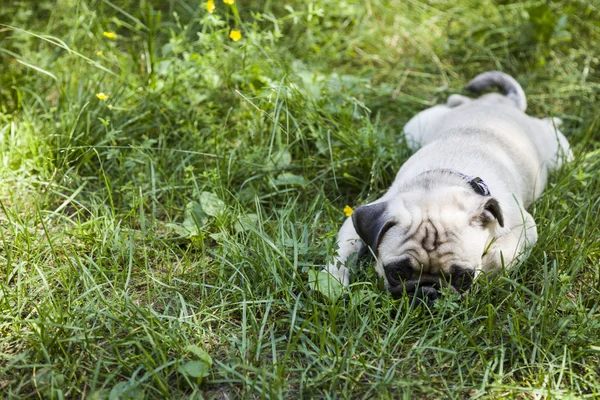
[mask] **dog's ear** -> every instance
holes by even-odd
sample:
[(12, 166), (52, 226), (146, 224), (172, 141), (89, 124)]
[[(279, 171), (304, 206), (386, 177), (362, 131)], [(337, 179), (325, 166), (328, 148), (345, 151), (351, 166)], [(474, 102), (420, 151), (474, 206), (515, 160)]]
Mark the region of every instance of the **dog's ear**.
[(504, 227), (504, 222), (503, 213), (498, 201), (494, 197), (487, 199), (483, 205), (482, 211), (480, 215), (481, 221), (485, 224), (489, 223), (496, 220), (500, 226), (500, 227)]
[(395, 223), (389, 216), (387, 210), (387, 203), (383, 202), (359, 207), (352, 213), (352, 220), (356, 231), (361, 239), (376, 253), (381, 238)]

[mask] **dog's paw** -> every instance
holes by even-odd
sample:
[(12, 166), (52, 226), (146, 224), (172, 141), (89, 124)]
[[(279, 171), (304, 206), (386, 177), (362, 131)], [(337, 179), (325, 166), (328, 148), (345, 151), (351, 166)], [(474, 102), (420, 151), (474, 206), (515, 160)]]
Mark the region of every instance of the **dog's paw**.
[(349, 269), (343, 266), (339, 267), (339, 269), (336, 265), (332, 264), (329, 264), (325, 270), (326, 271), (328, 272), (344, 286), (348, 286), (349, 284), (349, 279), (350, 273)]
[(533, 225), (528, 227), (525, 231), (525, 236), (526, 240), (524, 244), (524, 248), (526, 248), (533, 247), (537, 241), (538, 237), (537, 228), (535, 224)]
[(541, 119), (554, 127), (559, 127), (563, 124), (563, 120), (561, 118), (557, 117), (549, 117)]
[(506, 257), (500, 249), (496, 248), (490, 248), (485, 254), (482, 258), (482, 271), (486, 273), (495, 273), (500, 271), (504, 267), (509, 267), (509, 265), (512, 261), (513, 257)]

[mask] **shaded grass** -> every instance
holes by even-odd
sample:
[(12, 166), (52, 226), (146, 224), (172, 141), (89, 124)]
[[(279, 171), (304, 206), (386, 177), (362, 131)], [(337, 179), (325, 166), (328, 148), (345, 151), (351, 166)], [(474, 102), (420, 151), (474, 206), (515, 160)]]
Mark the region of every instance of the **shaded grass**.
[[(235, 18), (222, 2), (211, 17), (201, 4), (186, 2), (39, 2), (35, 4), (11, 1), (0, 12), (0, 113), (0, 235), (0, 390), (6, 398), (49, 397), (154, 397), (293, 397), (396, 398), (597, 397), (600, 342), (598, 243), (600, 140), (595, 104), (598, 91), (598, 9), (583, 3), (558, 1), (545, 10), (542, 3), (464, 2), (321, 2), (252, 2), (240, 4), (244, 40), (234, 43), (227, 38)], [(525, 86), (532, 114), (561, 116), (578, 158), (553, 176), (547, 191), (531, 208), (540, 232), (539, 243), (518, 267), (488, 282), (480, 281), (465, 301), (448, 296), (429, 309), (390, 299), (369, 265), (356, 265), (352, 288), (336, 301), (306, 291), (308, 270), (322, 268), (331, 252), (344, 207), (374, 199), (385, 191), (409, 151), (396, 143), (401, 127), (414, 113), (456, 92), (476, 73), (493, 68), (513, 73)], [(226, 205), (189, 237), (181, 237), (172, 225), (184, 223), (186, 203), (202, 201), (202, 192), (215, 193)], [(177, 369), (197, 357), (188, 350), (189, 343), (205, 349), (214, 360), (210, 374), (200, 381)], [(103, 31), (117, 31), (118, 40), (104, 38)], [(105, 103), (94, 97), (99, 91), (111, 96)], [(567, 16), (567, 25), (548, 15)]]

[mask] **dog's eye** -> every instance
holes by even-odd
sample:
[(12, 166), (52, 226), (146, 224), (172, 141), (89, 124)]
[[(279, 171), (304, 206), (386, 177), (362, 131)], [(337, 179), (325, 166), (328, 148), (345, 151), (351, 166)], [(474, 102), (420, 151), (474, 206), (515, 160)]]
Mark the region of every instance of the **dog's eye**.
[(406, 259), (388, 264), (384, 266), (384, 270), (389, 284), (393, 286), (398, 286), (402, 282), (407, 279), (412, 275), (412, 265), (409, 259)]

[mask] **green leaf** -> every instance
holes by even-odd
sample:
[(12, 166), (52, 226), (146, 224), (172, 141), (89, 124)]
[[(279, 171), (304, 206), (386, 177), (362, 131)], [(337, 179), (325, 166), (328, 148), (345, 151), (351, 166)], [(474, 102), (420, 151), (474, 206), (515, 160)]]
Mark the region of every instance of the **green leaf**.
[(188, 361), (178, 367), (178, 371), (183, 374), (195, 378), (200, 378), (208, 376), (210, 371), (210, 366), (206, 362), (197, 360)]
[(211, 214), (206, 212), (201, 204), (193, 201), (188, 203), (185, 208), (184, 215), (184, 219), (183, 223), (168, 223), (164, 225), (182, 237), (187, 238), (200, 235), (200, 231), (208, 222), (210, 215), (216, 215), (221, 203), (224, 208), (224, 204), (217, 196), (216, 200), (212, 198), (213, 194), (206, 192), (202, 192), (208, 194), (202, 197)]
[(320, 100), (322, 90), (325, 85), (326, 78), (324, 75), (306, 71), (300, 71), (295, 74), (301, 79), (302, 83), (303, 92), (308, 95), (316, 102)]
[(184, 213), (184, 220), (182, 226), (189, 231), (188, 236), (194, 236), (198, 235), (200, 228), (206, 225), (208, 221), (208, 217), (206, 213), (200, 204), (192, 201), (187, 204)]
[(291, 153), (287, 150), (284, 149), (277, 152), (271, 155), (271, 159), (268, 161), (267, 165), (273, 167), (284, 167), (290, 165), (292, 160)]
[(257, 214), (253, 213), (239, 217), (234, 226), (235, 229), (238, 233), (250, 230), (257, 225), (259, 219)]
[(86, 395), (86, 400), (106, 400), (107, 398), (107, 390), (103, 390), (101, 389), (92, 392)]
[(288, 185), (303, 186), (307, 183), (306, 182), (305, 178), (301, 176), (289, 173), (281, 173), (274, 181), (275, 185)]
[(144, 398), (144, 391), (136, 384), (132, 384), (128, 382), (119, 382), (112, 388), (109, 394), (109, 400), (139, 400)]
[(177, 234), (182, 237), (186, 237), (190, 236), (190, 231), (183, 226), (182, 224), (174, 223), (166, 223), (165, 226), (170, 229), (174, 231)]
[(211, 216), (215, 217), (219, 215), (226, 208), (224, 203), (218, 196), (213, 193), (209, 192), (202, 192), (200, 196), (200, 203), (201, 207), (205, 213)]
[(178, 367), (178, 371), (183, 374), (195, 378), (201, 378), (205, 377), (209, 375), (212, 364), (212, 359), (210, 355), (203, 349), (198, 346), (194, 345), (189, 345), (184, 349), (196, 356), (198, 360), (187, 361)]
[(187, 351), (195, 355), (200, 360), (207, 364), (209, 368), (212, 366), (212, 359), (208, 353), (206, 351), (199, 347), (195, 345), (189, 345), (184, 349)]
[(321, 271), (309, 270), (309, 286), (313, 291), (317, 291), (321, 293), (325, 296), (332, 300), (335, 300), (339, 298), (343, 292), (344, 286), (332, 275), (326, 271)]

